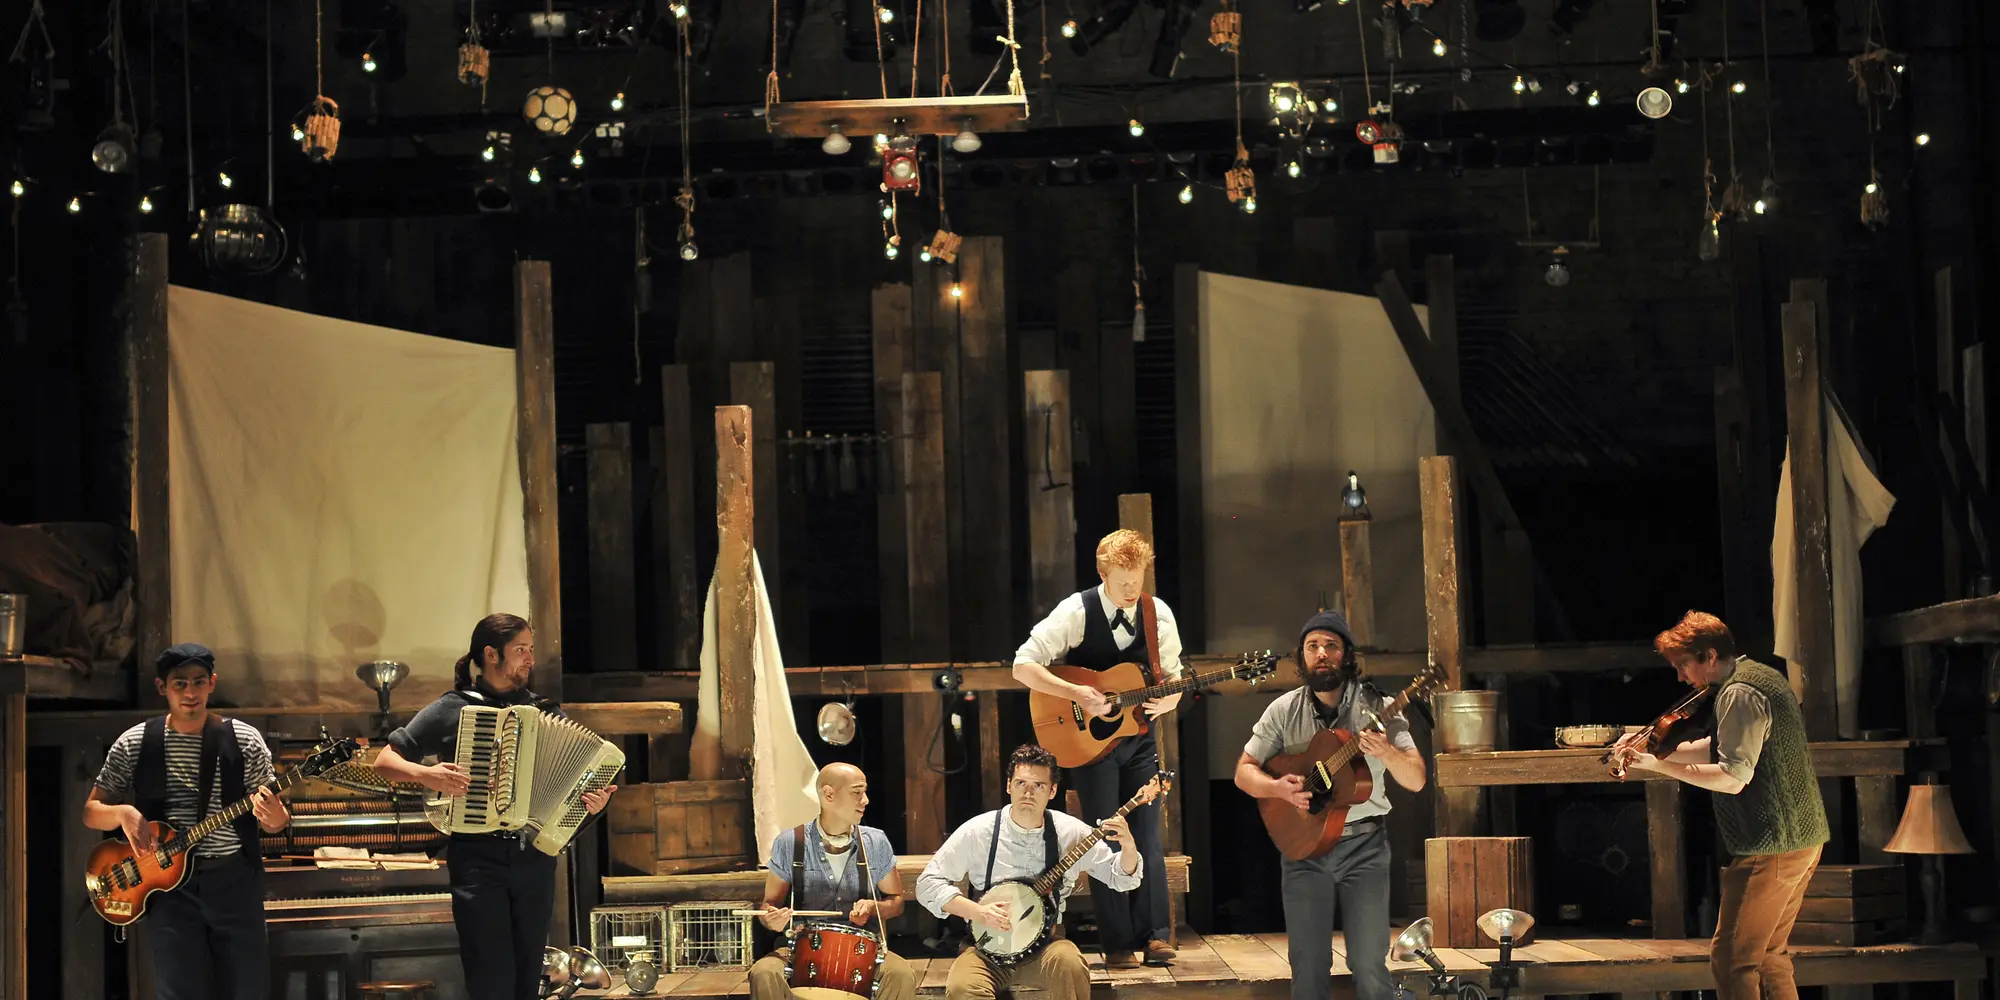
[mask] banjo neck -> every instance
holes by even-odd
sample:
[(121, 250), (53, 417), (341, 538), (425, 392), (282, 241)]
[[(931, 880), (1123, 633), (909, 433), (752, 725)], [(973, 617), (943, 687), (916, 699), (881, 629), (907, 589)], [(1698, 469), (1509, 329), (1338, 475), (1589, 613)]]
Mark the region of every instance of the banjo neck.
[[(1100, 822), (1088, 835), (1078, 841), (1054, 864), (1033, 880), (1035, 892), (1045, 897), (1056, 897), (1068, 872), (1106, 836), (1104, 822)], [(1122, 818), (1159, 794), (1163, 794), (1171, 780), (1170, 772), (1162, 772), (1124, 804), (1109, 818)]]

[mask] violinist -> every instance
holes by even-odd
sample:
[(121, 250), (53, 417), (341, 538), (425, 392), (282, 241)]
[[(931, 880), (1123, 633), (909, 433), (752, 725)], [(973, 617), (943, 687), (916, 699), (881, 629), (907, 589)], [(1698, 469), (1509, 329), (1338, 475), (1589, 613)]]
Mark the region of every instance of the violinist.
[(1713, 723), (1706, 736), (1677, 744), (1665, 758), (1642, 752), (1630, 756), (1629, 767), (1658, 773), (1711, 791), (1721, 840), (1732, 859), (1721, 876), (1719, 913), (1710, 958), (1719, 1000), (1798, 1000), (1788, 939), (1830, 831), (1806, 737), (1800, 705), (1784, 673), (1735, 653), (1733, 638), (1723, 621), (1710, 614), (1690, 610), (1677, 625), (1657, 635), (1653, 648), (1674, 667), (1680, 680), (1696, 688), (1715, 685)]

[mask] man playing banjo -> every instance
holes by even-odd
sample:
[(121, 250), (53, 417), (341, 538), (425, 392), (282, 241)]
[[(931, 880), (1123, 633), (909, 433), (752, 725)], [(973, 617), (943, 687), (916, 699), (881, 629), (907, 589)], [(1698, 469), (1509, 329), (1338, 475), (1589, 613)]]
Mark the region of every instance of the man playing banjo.
[[(891, 845), (882, 829), (858, 824), (868, 803), (866, 775), (857, 767), (846, 763), (831, 763), (819, 770), (815, 783), (821, 803), (818, 820), (778, 834), (771, 845), (764, 898), (765, 910), (758, 918), (770, 930), (785, 932), (796, 919), (808, 930), (814, 923), (800, 918), (799, 910), (837, 913), (823, 923), (844, 925), (842, 932), (873, 936), (882, 961), (873, 970), (873, 1000), (913, 1000), (916, 984), (913, 968), (901, 957), (887, 951), (882, 922), (899, 915), (904, 906), (901, 879)], [(791, 989), (845, 992), (868, 998), (871, 992), (865, 985), (857, 991), (851, 982), (821, 985), (792, 974), (795, 947), (781, 947), (754, 963), (748, 975), (752, 1000), (783, 1000)]]
[[(1141, 860), (1129, 825), (1121, 815), (1101, 824), (1107, 842), (1094, 845), (1065, 875), (1050, 914), (1037, 904), (1012, 913), (1006, 903), (975, 903), (997, 883), (1010, 879), (1033, 878), (1057, 863), (1069, 848), (1093, 834), (1091, 825), (1047, 806), (1057, 790), (1058, 775), (1053, 755), (1039, 746), (1025, 745), (1013, 751), (1008, 762), (1009, 807), (978, 815), (955, 831), (917, 878), (917, 900), (939, 917), (956, 916), (971, 922), (976, 940), (1039, 942), (1039, 929), (1056, 925), (1074, 882), (1086, 872), (1113, 890), (1130, 891), (1142, 882)], [(1062, 938), (995, 959), (981, 949), (1011, 945), (982, 944), (967, 948), (953, 963), (947, 981), (946, 1000), (993, 1000), (999, 989), (1029, 986), (1042, 992), (1041, 1000), (1089, 1000), (1091, 983), (1088, 964), (1075, 944)], [(970, 881), (973, 898), (959, 892), (959, 881)], [(1120, 845), (1115, 857), (1108, 842)]]

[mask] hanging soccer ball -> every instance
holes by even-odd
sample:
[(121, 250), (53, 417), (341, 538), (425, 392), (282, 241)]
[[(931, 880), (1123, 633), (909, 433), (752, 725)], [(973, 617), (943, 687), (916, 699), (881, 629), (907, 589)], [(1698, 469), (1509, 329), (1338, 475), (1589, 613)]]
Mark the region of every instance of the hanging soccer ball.
[(569, 131), (575, 120), (575, 103), (570, 93), (562, 88), (545, 85), (531, 92), (524, 103), (523, 115), (541, 134), (562, 135)]

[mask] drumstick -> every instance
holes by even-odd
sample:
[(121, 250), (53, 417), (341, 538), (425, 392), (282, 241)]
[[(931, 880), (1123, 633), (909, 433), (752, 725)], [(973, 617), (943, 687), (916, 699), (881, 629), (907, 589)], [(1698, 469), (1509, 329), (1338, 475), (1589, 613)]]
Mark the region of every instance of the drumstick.
[[(822, 910), (794, 910), (791, 916), (804, 918), (817, 917), (843, 917), (848, 915), (848, 911)], [(770, 912), (770, 908), (763, 909), (744, 909), (731, 911), (730, 916), (762, 916)]]

